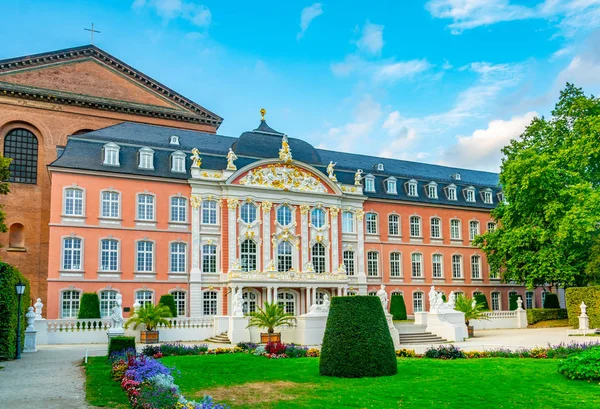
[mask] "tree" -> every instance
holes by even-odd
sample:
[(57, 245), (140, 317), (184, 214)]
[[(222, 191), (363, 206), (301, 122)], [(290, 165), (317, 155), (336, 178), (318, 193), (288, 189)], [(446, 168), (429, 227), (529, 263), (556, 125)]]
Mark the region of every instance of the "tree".
[(250, 317), (248, 327), (253, 327), (266, 328), (268, 333), (270, 334), (274, 333), (275, 327), (286, 325), (294, 325), (296, 322), (296, 318), (291, 314), (285, 312), (282, 306), (276, 302), (272, 303), (265, 302), (264, 308), (258, 308), (258, 311), (252, 312), (247, 315)]
[(471, 320), (490, 320), (487, 314), (483, 304), (476, 301), (473, 303), (474, 299), (468, 297), (460, 293), (456, 298), (455, 303), (455, 310), (465, 313), (465, 323), (468, 327)]
[(96, 319), (101, 318), (100, 307), (100, 301), (97, 293), (83, 293), (80, 300), (80, 306), (77, 319)]
[(159, 301), (159, 305), (164, 305), (168, 307), (169, 307), (172, 317), (177, 317), (177, 309), (174, 297), (172, 294), (165, 294), (161, 296)]
[(143, 306), (136, 310), (132, 316), (127, 321), (124, 326), (126, 330), (133, 323), (133, 330), (137, 329), (138, 325), (143, 324), (145, 325), (147, 331), (152, 331), (159, 325), (171, 326), (170, 320), (166, 319), (171, 317), (171, 312), (168, 306), (160, 305), (160, 304), (156, 306), (150, 303)]
[[(12, 160), (11, 158), (4, 158), (0, 153), (0, 195), (7, 195), (10, 191), (8, 180), (10, 176), (9, 166)], [(9, 230), (5, 223), (6, 214), (3, 210), (4, 205), (0, 205), (0, 232), (5, 232)]]
[(592, 277), (586, 273), (586, 267), (600, 256), (598, 247), (594, 252), (592, 244), (600, 241), (600, 100), (592, 96), (586, 97), (582, 90), (568, 83), (562, 92), (550, 119), (535, 118), (519, 138), (513, 140), (504, 148), (500, 179), (505, 200), (492, 211), (492, 216), (498, 223), (498, 228), (477, 237), (474, 243), (486, 253), (492, 271), (499, 271), (504, 282), (515, 281), (533, 288), (548, 284), (566, 287), (586, 284)]

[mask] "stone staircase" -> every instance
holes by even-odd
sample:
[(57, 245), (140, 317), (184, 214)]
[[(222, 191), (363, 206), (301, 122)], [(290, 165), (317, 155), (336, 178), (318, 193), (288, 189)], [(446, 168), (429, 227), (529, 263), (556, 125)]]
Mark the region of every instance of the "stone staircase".
[(448, 341), (436, 335), (429, 332), (415, 332), (413, 333), (401, 333), (399, 336), (401, 345), (406, 344), (440, 344)]
[(227, 332), (224, 332), (220, 334), (212, 337), (211, 337), (206, 340), (208, 342), (220, 344), (231, 344), (231, 342), (229, 338), (228, 337)]

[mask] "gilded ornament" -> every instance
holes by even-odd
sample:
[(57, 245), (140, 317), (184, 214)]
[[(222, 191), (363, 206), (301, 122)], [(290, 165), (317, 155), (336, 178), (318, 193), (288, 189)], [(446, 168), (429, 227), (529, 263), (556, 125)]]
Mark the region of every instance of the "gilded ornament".
[(227, 170), (231, 170), (234, 171), (238, 169), (234, 163), (234, 161), (238, 159), (237, 155), (235, 154), (231, 148), (229, 148), (229, 151), (227, 155)]
[(282, 140), (282, 146), (279, 151), (279, 159), (285, 163), (287, 164), (291, 162), (292, 160), (292, 155), (291, 150), (289, 146), (287, 135), (283, 135)]
[(197, 148), (193, 148), (191, 152), (192, 152), (192, 157), (191, 155), (192, 163), (192, 168), (200, 168), (202, 163), (202, 159), (200, 156), (200, 152)]
[(326, 171), (327, 169), (328, 176), (332, 181), (337, 182), (337, 179), (334, 173), (334, 168), (337, 164), (337, 162), (330, 161), (330, 162), (327, 166)]
[(198, 209), (201, 205), (201, 199), (197, 196), (195, 195), (190, 197), (190, 203), (193, 209)]
[(365, 212), (362, 210), (356, 210), (355, 213), (358, 221), (362, 221), (364, 218)]
[(327, 189), (316, 177), (300, 168), (290, 165), (269, 165), (265, 167), (259, 167), (248, 172), (244, 177), (240, 179), (239, 184), (249, 186), (257, 186), (285, 190), (326, 193)]
[(307, 215), (310, 210), (310, 206), (308, 205), (300, 205), (300, 211), (302, 215)]
[(264, 203), (263, 201), (261, 205), (264, 213), (267, 213), (271, 211), (273, 205), (272, 202), (266, 201)]
[(228, 207), (230, 210), (235, 210), (238, 206), (239, 204), (239, 200), (235, 198), (229, 198), (231, 199), (227, 199), (227, 203)]
[(334, 206), (333, 206), (329, 208), (329, 211), (332, 217), (337, 217), (339, 213), (340, 209), (338, 207)]
[(261, 120), (263, 121), (265, 120), (265, 116), (267, 112), (266, 110), (267, 109), (261, 108), (259, 112), (260, 112), (261, 116)]
[(362, 185), (361, 184), (363, 170), (359, 168), (355, 174), (354, 179), (354, 184), (358, 186)]

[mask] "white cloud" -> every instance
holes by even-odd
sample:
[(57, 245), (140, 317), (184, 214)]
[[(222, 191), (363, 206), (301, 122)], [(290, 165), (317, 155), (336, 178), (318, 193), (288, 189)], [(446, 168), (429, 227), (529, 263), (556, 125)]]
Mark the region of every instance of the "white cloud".
[(495, 172), (499, 171), (502, 156), (501, 149), (505, 146), (509, 144), (510, 140), (519, 137), (525, 129), (539, 113), (531, 111), (521, 116), (512, 117), (510, 120), (494, 120), (489, 123), (487, 129), (478, 129), (468, 136), (456, 136), (456, 143), (442, 150), (441, 157), (439, 163), (445, 165), (490, 171)]
[(581, 30), (588, 30), (600, 25), (600, 0), (545, 0), (532, 7), (528, 7), (512, 3), (508, 0), (430, 0), (425, 7), (433, 17), (443, 19), (451, 19), (452, 21), (448, 26), (453, 34), (459, 34), (464, 31), (478, 27), (491, 25), (502, 22), (529, 19), (546, 19), (552, 22), (556, 22), (563, 35), (570, 36)]
[(363, 27), (361, 37), (355, 42), (359, 50), (365, 53), (375, 55), (380, 53), (382, 49), (384, 44), (383, 37), (383, 33), (384, 25), (379, 25), (373, 24), (367, 21)]
[(300, 25), (301, 31), (297, 35), (297, 40), (301, 39), (311, 23), (315, 18), (323, 14), (322, 5), (321, 3), (315, 3), (310, 6), (303, 9), (301, 13)]
[(350, 54), (345, 57), (344, 61), (331, 64), (330, 68), (333, 74), (340, 77), (346, 77), (355, 74), (359, 74), (370, 79), (376, 83), (392, 83), (405, 78), (412, 78), (416, 75), (429, 70), (434, 66), (425, 59), (419, 59), (404, 61), (396, 61), (392, 59), (376, 61), (368, 61), (355, 54)]
[(402, 78), (411, 77), (418, 73), (425, 71), (433, 66), (425, 59), (414, 60), (385, 64), (378, 67), (375, 71), (374, 76), (374, 80), (380, 82), (393, 82)]
[(203, 27), (210, 25), (212, 19), (212, 15), (210, 11), (206, 6), (192, 2), (187, 2), (180, 0), (135, 0), (132, 6), (135, 9), (139, 9), (144, 7), (148, 7), (154, 10), (157, 14), (167, 21), (173, 19), (182, 18), (189, 21), (196, 26)]

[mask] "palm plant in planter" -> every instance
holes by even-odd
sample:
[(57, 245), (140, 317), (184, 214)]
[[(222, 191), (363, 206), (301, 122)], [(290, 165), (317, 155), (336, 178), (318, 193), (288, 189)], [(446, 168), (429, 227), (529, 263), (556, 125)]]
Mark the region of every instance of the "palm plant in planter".
[(469, 337), (474, 336), (474, 330), (472, 326), (469, 326), (469, 322), (472, 320), (489, 320), (485, 306), (483, 303), (477, 303), (477, 301), (462, 294), (461, 294), (456, 297), (455, 306), (455, 310), (465, 313), (465, 323), (468, 329), (468, 333)]
[(294, 325), (296, 322), (296, 318), (291, 314), (284, 311), (283, 307), (276, 302), (272, 303), (265, 302), (263, 309), (259, 307), (257, 311), (249, 313), (248, 316), (250, 318), (248, 328), (253, 327), (266, 328), (268, 333), (261, 333), (261, 343), (274, 342), (281, 342), (281, 333), (275, 333), (274, 331), (276, 327), (283, 325)]
[(128, 319), (124, 326), (126, 330), (130, 324), (133, 324), (133, 330), (137, 329), (138, 325), (143, 324), (145, 325), (145, 330), (140, 332), (140, 341), (143, 343), (157, 343), (159, 340), (159, 333), (156, 329), (158, 325), (172, 326), (168, 318), (172, 317), (169, 307), (161, 304), (156, 305), (152, 304), (146, 304), (135, 311), (133, 315)]

